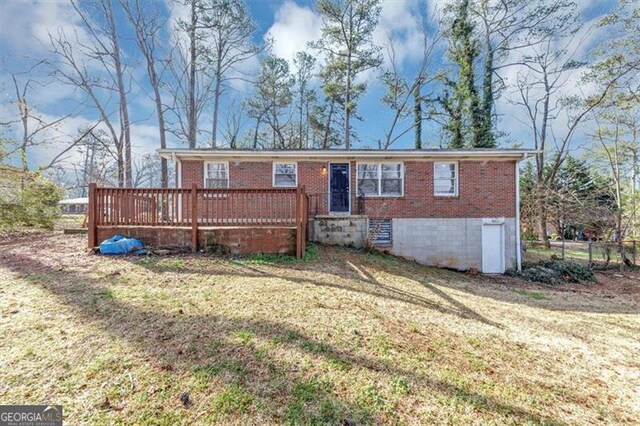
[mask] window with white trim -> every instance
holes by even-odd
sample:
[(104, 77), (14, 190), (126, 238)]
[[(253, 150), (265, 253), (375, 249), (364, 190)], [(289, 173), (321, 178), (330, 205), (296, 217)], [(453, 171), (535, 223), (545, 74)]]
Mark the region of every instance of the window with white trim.
[(228, 163), (219, 163), (209, 162), (205, 164), (205, 184), (206, 188), (229, 188), (229, 176)]
[(297, 163), (273, 163), (273, 187), (297, 187)]
[(402, 196), (403, 192), (404, 169), (402, 163), (357, 163), (357, 182), (358, 194), (362, 194), (370, 196)]
[(439, 196), (458, 196), (458, 162), (434, 162), (434, 195)]

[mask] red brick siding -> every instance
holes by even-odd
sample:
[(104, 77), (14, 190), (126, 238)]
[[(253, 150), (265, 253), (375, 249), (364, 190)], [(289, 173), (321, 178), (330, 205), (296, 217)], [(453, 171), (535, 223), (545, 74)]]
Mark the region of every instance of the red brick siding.
[(253, 189), (262, 188), (272, 188), (272, 164), (269, 162), (243, 162), (231, 161), (229, 165), (230, 188), (249, 188)]
[[(365, 202), (365, 212), (369, 217), (404, 218), (432, 218), (515, 217), (515, 161), (459, 161), (459, 195), (455, 197), (436, 197), (433, 193), (433, 161), (405, 161), (404, 196), (395, 198), (368, 197)], [(256, 162), (229, 162), (230, 188), (272, 188), (272, 163), (268, 161)], [(307, 194), (324, 194), (319, 198), (324, 198), (328, 190), (328, 177), (322, 175), (322, 165), (328, 166), (328, 162), (312, 161), (298, 161), (298, 175), (299, 183), (305, 186)], [(194, 181), (201, 187), (203, 182), (203, 161), (183, 161), (183, 174), (182, 187), (190, 187)], [(356, 162), (351, 160), (351, 191), (356, 191)], [(326, 208), (326, 202), (322, 205)]]
[(191, 188), (193, 183), (197, 183), (198, 187), (203, 187), (204, 179), (204, 169), (203, 162), (199, 160), (185, 160), (181, 161), (182, 171), (182, 188)]
[[(380, 217), (392, 218), (396, 217), (413, 218), (470, 218), (503, 216), (508, 217), (515, 217), (515, 163), (508, 161), (462, 161), (458, 163), (459, 176), (457, 197), (439, 197), (434, 195), (433, 182), (433, 173), (434, 163), (430, 161), (405, 161), (404, 197), (384, 198), (370, 197), (365, 200), (365, 212), (372, 218)], [(355, 185), (355, 164), (352, 164), (352, 184)]]

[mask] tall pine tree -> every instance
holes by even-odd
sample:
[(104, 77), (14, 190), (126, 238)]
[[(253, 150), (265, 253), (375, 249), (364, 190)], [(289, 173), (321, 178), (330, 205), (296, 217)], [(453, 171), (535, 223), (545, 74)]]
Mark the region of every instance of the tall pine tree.
[(444, 127), (451, 135), (449, 146), (453, 148), (473, 147), (478, 148), (487, 148), (495, 146), (495, 139), (492, 133), (491, 122), (486, 120), (483, 114), (476, 84), (476, 77), (475, 66), (480, 54), (479, 43), (475, 34), (475, 25), (469, 15), (469, 0), (459, 0), (452, 9), (453, 17), (448, 35), (449, 39), (449, 57), (457, 65), (457, 77), (456, 81), (448, 80), (447, 85), (450, 90), (445, 90), (445, 94), (440, 100), (445, 112), (449, 117), (449, 122)]

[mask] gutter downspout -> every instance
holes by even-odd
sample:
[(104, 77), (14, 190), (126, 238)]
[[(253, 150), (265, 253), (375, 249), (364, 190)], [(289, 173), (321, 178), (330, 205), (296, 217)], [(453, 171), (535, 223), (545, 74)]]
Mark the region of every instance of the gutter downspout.
[[(515, 228), (516, 236), (516, 267), (518, 272), (522, 272), (522, 256), (520, 220), (520, 194), (519, 171), (519, 161), (515, 161), (515, 177), (516, 181), (515, 183), (516, 199), (515, 203), (516, 219), (516, 230)], [(525, 160), (527, 158), (527, 154), (523, 154), (522, 160)]]

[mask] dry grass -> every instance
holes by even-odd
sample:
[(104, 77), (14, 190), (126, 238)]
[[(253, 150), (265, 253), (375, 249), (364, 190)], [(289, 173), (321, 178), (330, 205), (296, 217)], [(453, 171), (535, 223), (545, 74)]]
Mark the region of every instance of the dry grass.
[[(425, 267), (384, 255), (368, 255), (345, 249), (324, 248), (309, 262), (268, 263), (200, 256), (132, 258), (111, 258), (84, 254), (84, 237), (46, 234), (38, 238), (0, 245), (0, 403), (62, 403), (68, 423), (221, 424), (350, 424), (359, 423), (542, 424), (635, 423), (640, 416), (640, 300), (638, 293), (622, 294), (579, 285), (562, 291), (505, 278), (481, 278)], [(185, 408), (179, 396), (188, 391), (191, 404)]]
[(62, 214), (56, 221), (54, 225), (54, 229), (58, 230), (62, 230), (66, 228), (83, 228), (85, 220), (85, 214)]

